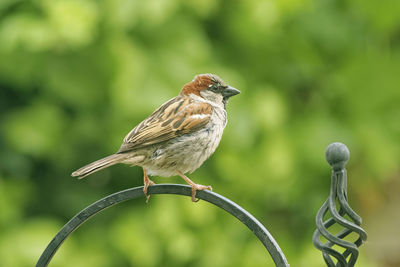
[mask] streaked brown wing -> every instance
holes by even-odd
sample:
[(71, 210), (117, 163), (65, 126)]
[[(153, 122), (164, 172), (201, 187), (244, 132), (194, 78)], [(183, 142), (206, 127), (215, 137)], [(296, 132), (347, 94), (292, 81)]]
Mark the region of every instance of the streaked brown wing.
[(210, 119), (212, 111), (212, 106), (209, 104), (201, 102), (201, 103), (196, 102), (189, 98), (184, 98), (179, 96), (172, 99), (161, 106), (155, 111), (145, 120), (138, 125), (125, 137), (122, 145), (117, 153), (121, 153), (147, 146), (163, 142), (184, 134), (195, 132), (208, 123)]

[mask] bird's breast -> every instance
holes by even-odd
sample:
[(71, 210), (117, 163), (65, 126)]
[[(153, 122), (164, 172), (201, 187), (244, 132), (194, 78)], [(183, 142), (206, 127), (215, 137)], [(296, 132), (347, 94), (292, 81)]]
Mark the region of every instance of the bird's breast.
[(177, 170), (184, 173), (190, 173), (200, 167), (204, 161), (214, 153), (221, 139), (224, 128), (226, 124), (226, 114), (225, 110), (218, 110), (212, 114), (209, 123), (199, 130), (189, 134), (185, 134), (179, 137), (173, 139), (155, 148), (151, 158), (143, 166), (148, 170), (149, 174), (154, 175), (167, 176), (176, 175)]

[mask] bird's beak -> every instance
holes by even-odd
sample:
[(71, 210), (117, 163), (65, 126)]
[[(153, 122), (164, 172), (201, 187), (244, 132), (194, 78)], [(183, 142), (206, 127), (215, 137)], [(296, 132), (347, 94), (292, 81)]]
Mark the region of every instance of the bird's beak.
[(226, 99), (230, 98), (231, 97), (240, 93), (240, 91), (235, 88), (234, 88), (230, 86), (229, 86), (225, 88), (224, 88), (222, 92), (223, 97)]

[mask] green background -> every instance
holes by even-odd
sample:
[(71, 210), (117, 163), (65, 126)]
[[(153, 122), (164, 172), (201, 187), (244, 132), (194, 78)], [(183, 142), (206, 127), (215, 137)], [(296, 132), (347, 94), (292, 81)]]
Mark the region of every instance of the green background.
[[(165, 101), (177, 95), (182, 86), (198, 73), (214, 73), (243, 93), (232, 98), (227, 107), (229, 122), (216, 153), (189, 177), (196, 182), (213, 186), (214, 190), (240, 204), (263, 223), (277, 240), (292, 266), (325, 266), (320, 252), (311, 245), (315, 214), (329, 194), (330, 169), (323, 156), (328, 143), (339, 141), (347, 144), (351, 152), (349, 167), (349, 203), (364, 219), (363, 226), (369, 234), (368, 242), (362, 247), (358, 266), (400, 266), (400, 207), (400, 0), (243, 0), (239, 1), (193, 0), (36, 0), (32, 1), (0, 0), (0, 266), (33, 266), (52, 237), (72, 216), (89, 204), (113, 192), (142, 185), (142, 168), (117, 165), (79, 181), (69, 175), (81, 166), (116, 151), (126, 133)], [(203, 201), (192, 203), (189, 198), (178, 196), (152, 196), (147, 206), (144, 198), (122, 204), (105, 211), (85, 224), (66, 241), (54, 258), (51, 266), (273, 266), (264, 247), (248, 229), (233, 217)], [(184, 183), (180, 178), (153, 177), (156, 183)]]

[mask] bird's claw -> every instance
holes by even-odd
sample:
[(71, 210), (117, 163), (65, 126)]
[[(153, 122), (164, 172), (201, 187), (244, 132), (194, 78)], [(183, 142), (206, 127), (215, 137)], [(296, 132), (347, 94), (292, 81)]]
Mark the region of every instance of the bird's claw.
[(208, 190), (212, 191), (213, 190), (211, 186), (206, 186), (198, 184), (193, 184), (191, 188), (192, 188), (192, 194), (191, 196), (192, 202), (198, 202), (199, 200), (200, 199), (196, 199), (196, 194), (198, 190), (202, 191), (204, 190)]
[(155, 185), (155, 183), (149, 179), (145, 180), (143, 191), (145, 196), (146, 196), (146, 203), (148, 203), (149, 202), (150, 194), (147, 194), (148, 190), (148, 187), (152, 185)]

